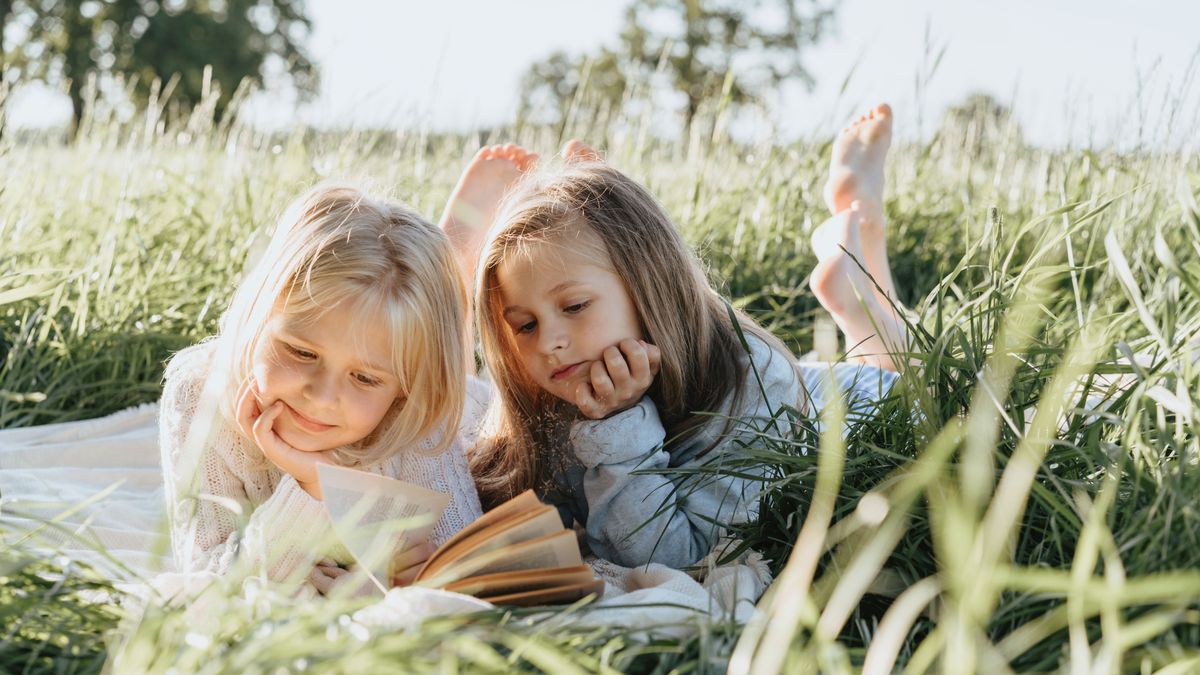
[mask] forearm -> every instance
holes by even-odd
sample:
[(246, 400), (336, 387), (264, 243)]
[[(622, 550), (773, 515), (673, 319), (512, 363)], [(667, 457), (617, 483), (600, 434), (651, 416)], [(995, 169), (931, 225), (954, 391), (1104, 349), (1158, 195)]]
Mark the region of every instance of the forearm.
[[(588, 544), (598, 556), (632, 568), (654, 562), (679, 568), (692, 564), (707, 554), (715, 540), (715, 525), (690, 516), (686, 499), (679, 492), (688, 490), (663, 475), (650, 473), (630, 473), (650, 468), (635, 461), (622, 464), (600, 465), (588, 470), (584, 478), (584, 487), (589, 507), (586, 533)], [(662, 469), (667, 463), (663, 460), (652, 462)]]
[(705, 554), (714, 539), (712, 525), (692, 511), (696, 495), (688, 493), (691, 487), (658, 472), (668, 470), (670, 457), (663, 447), (665, 433), (652, 400), (644, 397), (638, 405), (605, 420), (578, 423), (572, 433), (572, 447), (583, 466), (582, 487), (587, 503), (586, 539), (595, 554), (627, 566), (637, 566), (655, 562), (680, 567), (693, 563)]

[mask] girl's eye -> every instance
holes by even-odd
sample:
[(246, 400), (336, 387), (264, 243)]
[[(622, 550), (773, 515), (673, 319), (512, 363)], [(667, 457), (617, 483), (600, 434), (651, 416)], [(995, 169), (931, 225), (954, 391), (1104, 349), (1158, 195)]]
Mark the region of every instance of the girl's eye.
[(516, 327), (515, 332), (519, 334), (524, 334), (532, 332), (536, 324), (536, 321), (531, 321)]
[(359, 384), (370, 387), (376, 386), (380, 383), (379, 380), (365, 374), (357, 373), (353, 376)]
[(564, 310), (566, 312), (572, 314), (578, 313), (584, 310), (590, 303), (590, 301), (583, 301), (585, 302), (576, 303), (565, 307)]
[(290, 344), (285, 347), (293, 356), (301, 360), (311, 360), (316, 358), (316, 354), (307, 350), (301, 349)]

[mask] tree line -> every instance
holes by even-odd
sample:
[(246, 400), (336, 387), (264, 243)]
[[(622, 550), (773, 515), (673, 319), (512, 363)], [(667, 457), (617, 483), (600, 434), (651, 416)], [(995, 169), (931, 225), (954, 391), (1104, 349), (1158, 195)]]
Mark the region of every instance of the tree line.
[(312, 24), (302, 0), (0, 0), (0, 35), (4, 36), (0, 57), (0, 83), (6, 91), (23, 82), (37, 80), (65, 90), (71, 99), (73, 129), (81, 120), (90, 87), (102, 90), (122, 82), (125, 93), (142, 106), (153, 96), (170, 100), (182, 110), (190, 110), (206, 95), (214, 97), (219, 116), (243, 82), (260, 83), (273, 72), (290, 79), (303, 96), (316, 92), (319, 72), (306, 47)]
[[(217, 116), (222, 114), (243, 82), (261, 85), (273, 74), (291, 81), (303, 99), (317, 92), (320, 75), (306, 44), (313, 25), (303, 0), (0, 0), (0, 92), (34, 79), (68, 92), (72, 106), (72, 127), (77, 127), (89, 96), (120, 86), (136, 105), (167, 98), (180, 110), (190, 110), (206, 96), (214, 97)], [(528, 67), (521, 81), (521, 120), (565, 125), (568, 108), (583, 89), (606, 105), (622, 106), (642, 96), (672, 92), (685, 127), (691, 127), (706, 100), (717, 100), (734, 107), (757, 100), (785, 80), (813, 81), (800, 58), (804, 48), (816, 42), (828, 28), (835, 7), (815, 0), (631, 0), (625, 11), (622, 28), (615, 42), (589, 54), (558, 52)]]

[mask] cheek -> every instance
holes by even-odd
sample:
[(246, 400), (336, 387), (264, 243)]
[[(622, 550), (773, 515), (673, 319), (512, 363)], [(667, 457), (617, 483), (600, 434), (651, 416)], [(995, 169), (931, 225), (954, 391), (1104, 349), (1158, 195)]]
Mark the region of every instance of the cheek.
[(283, 365), (268, 353), (261, 352), (256, 354), (253, 364), (252, 373), (262, 398), (266, 400), (271, 400), (279, 398), (294, 389), (302, 379), (302, 374), (294, 368)]
[(536, 372), (535, 364), (538, 363), (535, 344), (531, 338), (527, 336), (515, 336), (516, 356), (516, 361), (523, 371), (527, 373), (532, 372)]
[(395, 401), (395, 397), (387, 393), (361, 392), (352, 398), (352, 402), (347, 408), (347, 413), (350, 417), (353, 425), (365, 434), (373, 430), (383, 419)]

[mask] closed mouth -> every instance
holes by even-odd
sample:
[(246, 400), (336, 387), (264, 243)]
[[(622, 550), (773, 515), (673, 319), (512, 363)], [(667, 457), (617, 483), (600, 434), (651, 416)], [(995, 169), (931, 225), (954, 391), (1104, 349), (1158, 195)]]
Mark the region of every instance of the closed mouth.
[(332, 428), (336, 425), (331, 425), (315, 420), (304, 415), (290, 405), (285, 403), (285, 405), (296, 423), (303, 428), (312, 432), (321, 432)]
[(564, 379), (575, 373), (578, 367), (580, 367), (585, 362), (577, 362), (577, 363), (566, 365), (554, 370), (551, 376), (551, 380), (559, 380)]

